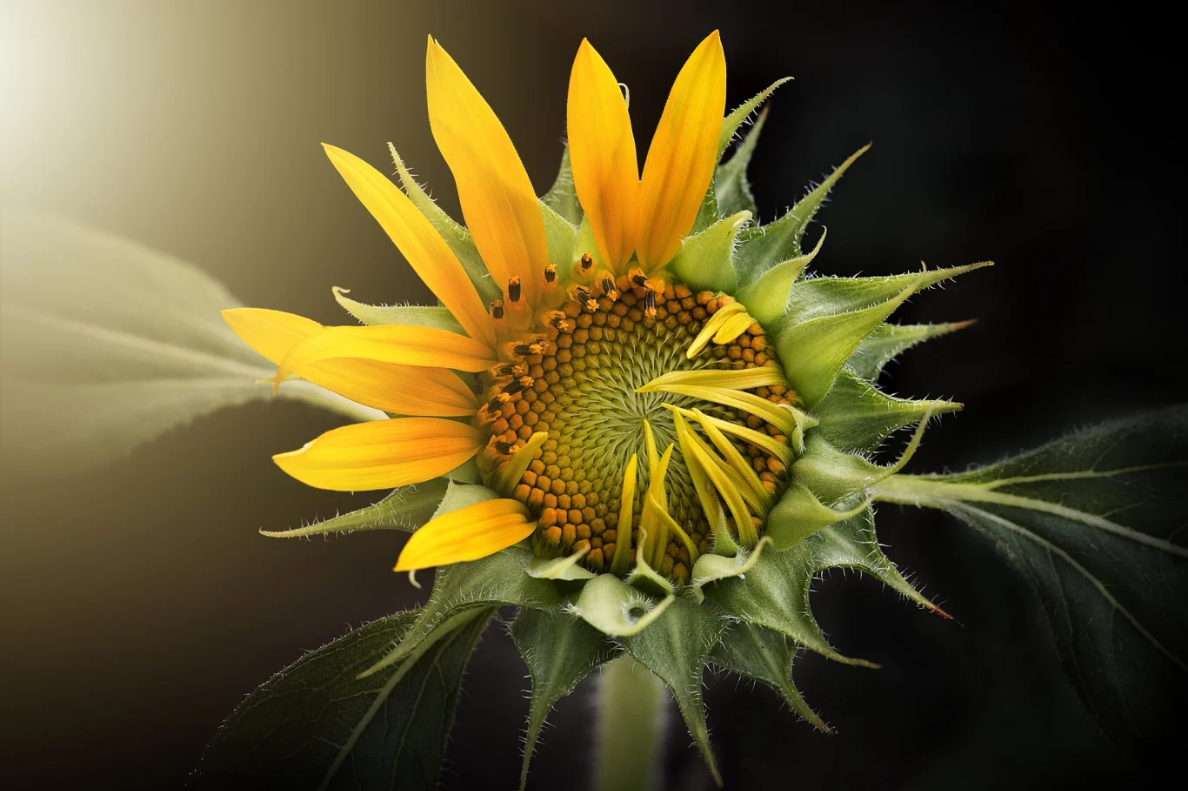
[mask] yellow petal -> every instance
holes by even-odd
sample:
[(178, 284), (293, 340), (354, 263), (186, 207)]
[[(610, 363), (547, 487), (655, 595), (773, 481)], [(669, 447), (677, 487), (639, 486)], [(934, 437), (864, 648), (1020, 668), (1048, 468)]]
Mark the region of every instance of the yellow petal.
[(473, 560), (488, 556), (517, 543), (531, 535), (537, 523), (529, 520), (527, 508), (518, 501), (510, 499), (493, 499), (474, 504), (434, 519), (415, 531), (403, 549), (394, 570), (400, 572)]
[(278, 385), (289, 373), (308, 378), (314, 373), (314, 367), (336, 359), (347, 359), (414, 366), (449, 368), (469, 372), (484, 372), (497, 361), (493, 352), (483, 343), (452, 332), (430, 327), (399, 325), (373, 325), (354, 327), (327, 327), (293, 347), (279, 365), (275, 381)]
[(719, 35), (716, 30), (696, 48), (676, 78), (648, 152), (641, 183), (639, 240), (636, 254), (642, 267), (649, 273), (668, 263), (680, 249), (682, 238), (689, 233), (713, 175), (725, 104), (725, 61)]
[(638, 225), (639, 177), (636, 149), (626, 102), (616, 79), (608, 66), (587, 40), (583, 39), (573, 65), (568, 93), (567, 118), (569, 153), (576, 191), (592, 231), (604, 264), (620, 273), (635, 249)]
[(383, 228), (423, 281), (461, 324), (470, 337), (483, 341), (493, 348), (496, 343), (494, 330), (482, 301), (457, 258), (438, 232), (405, 194), (385, 176), (361, 159), (339, 148), (323, 144), (332, 163), (358, 198)]
[(310, 486), (339, 491), (363, 491), (392, 488), (423, 482), (447, 473), (468, 460), (484, 446), (480, 431), (465, 423), (437, 418), (408, 417), (350, 425), (326, 432), (299, 450), (274, 455), (273, 459), (287, 474)]
[[(351, 358), (333, 358), (303, 367), (301, 377), (354, 401), (396, 414), (445, 417), (474, 415), (477, 410), (477, 399), (470, 387), (453, 372), (447, 369), (419, 367)], [(318, 322), (293, 314), (270, 310), (243, 308), (222, 311), (225, 321), (244, 342), (278, 366), (292, 349), (308, 338), (325, 330)]]
[(454, 176), (464, 217), (479, 253), (498, 285), (505, 290), (512, 277), (520, 277), (524, 296), (529, 304), (535, 306), (539, 284), (548, 261), (545, 231), (538, 201), (528, 176), (506, 131), (487, 103), (449, 55), (430, 37), (426, 59), (428, 111), (433, 137)]

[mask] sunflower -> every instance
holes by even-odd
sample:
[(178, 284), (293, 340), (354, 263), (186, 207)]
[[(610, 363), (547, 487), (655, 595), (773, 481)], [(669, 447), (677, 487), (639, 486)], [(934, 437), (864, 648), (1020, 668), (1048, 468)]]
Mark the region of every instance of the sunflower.
[[(584, 220), (570, 256), (551, 258), (546, 220), (558, 221), (538, 199), (514, 146), (492, 109), (446, 51), (430, 37), (426, 57), (428, 109), (434, 137), (454, 176), (467, 228), (484, 270), (468, 272), (446, 238), (406, 193), (365, 161), (334, 146), (324, 146), (332, 163), (457, 324), (455, 328), (401, 324), (325, 327), (294, 314), (258, 309), (228, 309), (224, 318), (241, 339), (278, 366), (275, 387), (296, 376), (393, 415), (391, 419), (337, 428), (274, 460), (284, 471), (310, 486), (345, 491), (392, 489), (451, 474), (473, 459), (484, 481), (501, 495), (433, 519), (411, 536), (395, 568), (406, 571), (482, 558), (529, 538), (540, 557), (577, 555), (589, 570), (625, 573), (641, 558), (669, 578), (686, 581), (697, 558), (715, 547), (755, 546), (768, 512), (786, 484), (786, 467), (806, 420), (761, 325), (731, 296), (688, 286), (672, 267), (703, 206), (717, 164), (725, 101), (725, 58), (717, 31), (698, 45), (676, 77), (640, 174), (627, 100), (609, 67), (587, 40), (581, 43), (571, 71), (567, 116), (572, 181)], [(485, 302), (479, 287), (496, 297)]]

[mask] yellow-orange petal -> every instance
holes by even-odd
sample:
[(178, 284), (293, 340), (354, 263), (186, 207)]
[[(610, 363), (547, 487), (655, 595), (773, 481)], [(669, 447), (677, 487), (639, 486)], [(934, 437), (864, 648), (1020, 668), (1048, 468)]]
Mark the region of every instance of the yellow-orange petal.
[(403, 192), (390, 180), (369, 164), (346, 151), (323, 143), (329, 159), (358, 198), (383, 228), (420, 277), (472, 338), (486, 342), (493, 349), (496, 344), (495, 332), (482, 301), (457, 258), (439, 233)]
[(331, 360), (343, 358), (435, 368), (447, 368), (470, 372), (483, 372), (498, 361), (492, 350), (483, 343), (458, 334), (435, 328), (403, 325), (374, 325), (354, 327), (327, 327), (293, 347), (279, 365), (275, 381), (278, 385), (290, 373), (306, 378), (312, 374), (312, 367)]
[(437, 418), (407, 417), (349, 425), (325, 433), (298, 450), (274, 455), (273, 460), (288, 474), (309, 486), (339, 491), (363, 491), (392, 488), (423, 482), (445, 474), (467, 461), (483, 447), (481, 432), (467, 423)]
[(588, 40), (583, 39), (572, 67), (567, 106), (567, 118), (569, 153), (575, 188), (604, 264), (619, 272), (631, 257), (636, 245), (639, 216), (639, 175), (636, 148), (626, 101), (613, 73)]
[(454, 61), (433, 39), (429, 38), (426, 59), (428, 112), (434, 138), (454, 176), (464, 217), (479, 253), (498, 285), (505, 290), (512, 277), (519, 277), (523, 294), (529, 305), (536, 306), (539, 281), (548, 262), (546, 238), (539, 204), (531, 183), (511, 140), (493, 111)]
[[(300, 374), (303, 378), (359, 403), (389, 412), (405, 415), (450, 417), (476, 414), (478, 404), (474, 392), (458, 375), (448, 369), (420, 367), (350, 358), (333, 358), (305, 366)], [(241, 308), (222, 311), (222, 315), (229, 326), (245, 343), (278, 366), (292, 349), (311, 336), (325, 330), (319, 323), (294, 314), (264, 309)]]
[(649, 149), (641, 180), (639, 239), (637, 243), (637, 257), (645, 272), (651, 272), (668, 263), (680, 249), (682, 239), (689, 233), (713, 176), (725, 105), (725, 61), (719, 35), (716, 30), (696, 48), (676, 78)]
[(410, 571), (483, 558), (515, 544), (530, 536), (537, 523), (529, 520), (527, 508), (521, 502), (511, 499), (492, 499), (468, 506), (433, 519), (414, 532), (402, 551), (394, 570), (398, 572)]

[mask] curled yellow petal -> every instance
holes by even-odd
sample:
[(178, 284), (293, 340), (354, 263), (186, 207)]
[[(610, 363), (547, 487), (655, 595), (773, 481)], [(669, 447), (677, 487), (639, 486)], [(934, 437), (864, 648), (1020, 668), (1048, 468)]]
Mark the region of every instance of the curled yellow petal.
[[(404, 415), (451, 417), (476, 414), (478, 402), (472, 389), (452, 371), (446, 369), (421, 367), (353, 358), (332, 358), (304, 366), (301, 372), (303, 378), (359, 403), (389, 412)], [(294, 314), (264, 309), (241, 308), (222, 311), (225, 321), (244, 342), (278, 366), (300, 342), (325, 330), (319, 323)]]
[(329, 159), (358, 198), (383, 228), (423, 281), (459, 322), (471, 338), (485, 342), (493, 349), (496, 343), (494, 330), (481, 299), (457, 258), (438, 232), (405, 194), (386, 177), (370, 165), (352, 154), (336, 147), (323, 144)]
[(676, 78), (649, 149), (641, 180), (639, 239), (637, 243), (637, 257), (645, 272), (652, 272), (668, 263), (681, 248), (681, 239), (689, 233), (714, 172), (725, 104), (725, 60), (718, 32), (714, 31), (696, 48)]
[(617, 272), (623, 271), (635, 248), (638, 227), (639, 175), (636, 148), (627, 106), (618, 82), (605, 62), (587, 40), (583, 39), (572, 68), (568, 94), (567, 119), (569, 153), (575, 188), (604, 264)]
[(488, 556), (517, 543), (531, 535), (537, 523), (529, 520), (526, 506), (514, 499), (493, 499), (477, 503), (435, 518), (414, 532), (402, 551), (394, 570), (400, 572), (473, 560)]
[(291, 349), (279, 365), (276, 377), (277, 385), (291, 373), (308, 379), (314, 367), (335, 359), (347, 359), (414, 366), (447, 368), (476, 373), (487, 369), (497, 361), (494, 352), (483, 343), (458, 334), (430, 327), (399, 325), (373, 325), (354, 327), (328, 327), (306, 339)]
[(538, 201), (528, 176), (510, 139), (494, 112), (450, 56), (430, 37), (426, 57), (428, 111), (433, 136), (455, 179), (463, 213), (479, 253), (498, 285), (506, 291), (512, 277), (519, 277), (523, 294), (529, 305), (536, 305), (538, 285), (548, 261), (545, 231)]
[(632, 521), (634, 505), (634, 495), (637, 482), (637, 475), (638, 457), (634, 453), (625, 468), (620, 500), (621, 502), (617, 532), (617, 543), (611, 566), (612, 574), (621, 575), (626, 572), (630, 559), (633, 526)]
[(731, 369), (707, 368), (688, 371), (674, 371), (654, 378), (635, 392), (650, 392), (668, 385), (699, 385), (740, 390), (775, 385), (789, 386), (781, 370), (774, 366), (762, 366), (750, 369)]
[(478, 430), (466, 423), (437, 418), (408, 417), (345, 426), (325, 433), (298, 450), (275, 455), (273, 459), (287, 474), (312, 487), (341, 491), (364, 491), (392, 488), (423, 482), (445, 474), (470, 459), (483, 447), (483, 438)]

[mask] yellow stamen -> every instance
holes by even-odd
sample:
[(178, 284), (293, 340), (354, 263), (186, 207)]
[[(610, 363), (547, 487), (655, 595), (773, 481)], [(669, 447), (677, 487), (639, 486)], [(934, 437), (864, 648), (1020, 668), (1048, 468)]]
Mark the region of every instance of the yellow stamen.
[(704, 421), (700, 420), (704, 415), (700, 410), (693, 410), (698, 414), (702, 427), (711, 441), (726, 460), (732, 469), (738, 473), (747, 487), (743, 490), (749, 489), (754, 493), (760, 505), (756, 506), (752, 503), (761, 517), (765, 516), (770, 507), (770, 497), (751, 464), (746, 461), (738, 450), (712, 422)]
[(697, 421), (703, 425), (710, 423), (723, 432), (734, 435), (742, 440), (758, 447), (787, 465), (791, 463), (793, 458), (792, 449), (785, 443), (765, 432), (758, 431), (742, 425), (704, 414), (699, 410), (695, 411), (664, 403), (665, 407), (678, 413), (683, 416)]
[(629, 564), (633, 530), (632, 521), (638, 462), (637, 454), (633, 454), (625, 468), (620, 499), (621, 503), (616, 535), (616, 547), (611, 568), (613, 574), (621, 575), (626, 572)]
[(657, 377), (635, 391), (641, 393), (661, 390), (668, 385), (689, 386), (703, 386), (734, 390), (745, 390), (774, 385), (789, 386), (780, 368), (773, 366), (763, 366), (738, 370), (709, 368), (690, 371), (675, 371)]
[(708, 401), (741, 410), (754, 415), (771, 424), (786, 435), (790, 435), (796, 427), (797, 419), (792, 407), (785, 405), (778, 405), (764, 398), (745, 391), (737, 391), (714, 387), (700, 386), (667, 385), (655, 388), (658, 391)]
[(714, 337), (727, 323), (733, 317), (745, 313), (745, 308), (741, 303), (732, 302), (723, 306), (706, 321), (703, 327), (690, 345), (686, 353), (686, 359), (693, 359)]
[(741, 494), (724, 470), (725, 463), (702, 442), (694, 433), (689, 431), (690, 446), (706, 474), (716, 488), (730, 511), (735, 523), (740, 542), (747, 546), (753, 546), (757, 539), (754, 526), (751, 520), (751, 515)]

